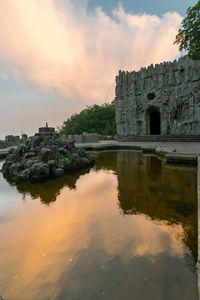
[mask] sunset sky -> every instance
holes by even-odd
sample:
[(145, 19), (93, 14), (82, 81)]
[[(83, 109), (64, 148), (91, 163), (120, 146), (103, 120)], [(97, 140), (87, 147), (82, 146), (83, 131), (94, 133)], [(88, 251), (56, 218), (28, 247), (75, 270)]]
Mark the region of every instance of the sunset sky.
[(173, 43), (178, 29), (188, 7), (193, 5), (198, 1), (190, 0), (124, 0), (120, 2), (111, 0), (0, 0), (0, 99), (1, 107), (0, 130), (0, 139), (4, 138), (8, 134), (19, 134), (23, 132), (32, 134), (47, 121), (52, 126), (60, 126), (71, 114), (81, 111), (86, 105), (99, 104), (112, 101), (114, 97), (115, 79), (119, 69), (124, 70), (138, 70), (143, 66), (172, 60), (179, 55), (178, 48)]

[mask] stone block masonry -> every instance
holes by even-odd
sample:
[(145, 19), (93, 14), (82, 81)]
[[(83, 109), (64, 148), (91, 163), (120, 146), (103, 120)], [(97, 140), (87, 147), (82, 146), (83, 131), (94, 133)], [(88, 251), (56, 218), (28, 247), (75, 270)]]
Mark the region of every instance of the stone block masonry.
[(125, 72), (119, 71), (119, 75), (116, 78), (116, 113), (117, 133), (118, 137), (158, 136), (200, 135), (200, 61), (194, 61), (186, 58), (182, 58), (177, 61), (158, 64), (154, 66), (152, 65), (147, 68), (143, 68), (137, 72)]

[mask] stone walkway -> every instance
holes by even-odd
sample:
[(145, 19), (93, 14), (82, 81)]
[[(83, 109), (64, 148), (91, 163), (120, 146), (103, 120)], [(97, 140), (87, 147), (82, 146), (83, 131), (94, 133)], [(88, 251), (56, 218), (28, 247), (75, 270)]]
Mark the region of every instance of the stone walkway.
[(90, 147), (95, 149), (96, 148), (100, 147), (101, 148), (111, 145), (122, 146), (134, 146), (149, 147), (154, 147), (154, 148), (158, 147), (162, 147), (166, 149), (172, 150), (176, 150), (176, 152), (183, 153), (187, 153), (200, 155), (200, 142), (127, 142), (109, 141), (99, 141), (101, 142), (91, 143), (77, 143), (76, 146), (86, 148)]
[[(200, 155), (200, 142), (120, 142), (112, 140), (110, 141), (103, 141), (92, 143), (76, 143), (75, 145), (78, 147), (82, 147), (86, 149), (101, 149), (105, 148), (105, 150), (108, 146), (112, 147), (113, 146), (125, 148), (130, 146), (131, 147), (151, 148), (161, 147), (167, 149), (171, 152), (174, 150), (179, 153), (188, 153), (196, 155)], [(6, 156), (10, 148), (14, 148), (13, 147), (9, 147), (4, 149), (0, 149), (0, 158)]]

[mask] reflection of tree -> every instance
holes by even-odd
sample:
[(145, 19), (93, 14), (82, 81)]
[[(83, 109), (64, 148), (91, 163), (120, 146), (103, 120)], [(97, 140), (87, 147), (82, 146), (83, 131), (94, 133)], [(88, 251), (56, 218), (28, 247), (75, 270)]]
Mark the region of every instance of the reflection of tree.
[(117, 170), (117, 159), (119, 151), (104, 151), (102, 152), (92, 152), (92, 154), (94, 158), (96, 163), (95, 165), (95, 169), (98, 170), (113, 170), (116, 174)]
[(162, 221), (166, 221), (171, 225), (181, 223), (185, 233), (185, 243), (191, 250), (195, 259), (197, 258), (197, 196), (196, 192), (197, 188), (196, 184), (197, 180), (196, 175), (196, 169), (188, 167), (168, 166), (155, 157), (147, 156), (131, 151), (120, 151), (118, 152), (108, 152), (100, 153), (96, 160), (98, 169), (104, 168), (113, 170), (118, 176), (118, 182), (119, 196), (118, 194), (119, 205), (124, 214), (146, 214), (153, 220)]
[(80, 176), (90, 172), (90, 168), (84, 170), (71, 173), (55, 180), (52, 180), (48, 181), (38, 184), (32, 184), (20, 183), (16, 184), (17, 190), (21, 193), (25, 195), (30, 195), (33, 199), (40, 198), (41, 202), (48, 204), (54, 201), (56, 201), (57, 196), (60, 194), (61, 188), (62, 190), (65, 186), (70, 188), (71, 189), (75, 189), (76, 187), (76, 183)]

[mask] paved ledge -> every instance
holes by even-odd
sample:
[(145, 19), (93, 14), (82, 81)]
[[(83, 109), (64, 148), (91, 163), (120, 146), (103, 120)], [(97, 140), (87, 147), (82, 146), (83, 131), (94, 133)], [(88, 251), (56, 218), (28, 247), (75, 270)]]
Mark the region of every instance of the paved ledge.
[(199, 154), (200, 156), (200, 142), (128, 142), (108, 141), (99, 141), (101, 142), (93, 143), (76, 143), (76, 146), (81, 147), (85, 149), (93, 149), (97, 147), (97, 146), (101, 148), (102, 149), (105, 147), (114, 147), (115, 144), (116, 147), (126, 148), (130, 147), (132, 150), (134, 146), (134, 148), (139, 150), (142, 148), (149, 147), (153, 147), (155, 148), (160, 147), (165, 149), (165, 152), (170, 152), (175, 151), (179, 153), (186, 153)]
[(128, 142), (106, 141), (101, 141), (97, 143), (76, 143), (76, 146), (84, 148), (86, 150), (94, 150), (101, 151), (106, 150), (129, 149), (142, 152), (145, 154), (156, 154), (161, 157), (165, 159), (167, 163), (172, 164), (182, 164), (197, 165), (197, 160), (200, 153), (200, 143), (196, 142), (165, 142), (142, 142), (144, 143), (138, 142)]
[(172, 153), (167, 153), (165, 156), (165, 160), (166, 158), (167, 163), (176, 164), (182, 164), (197, 165), (198, 157), (198, 155), (187, 153), (180, 153), (174, 152)]
[[(107, 141), (99, 141), (101, 142), (89, 143), (78, 143), (74, 144), (78, 147), (82, 147), (86, 150), (95, 150), (100, 151), (107, 150), (130, 149), (143, 152), (145, 154), (156, 154), (161, 157), (165, 159), (168, 163), (177, 164), (184, 164), (197, 165), (197, 159), (200, 154), (200, 142), (129, 142)], [(7, 156), (9, 149), (14, 147), (10, 147), (5, 149), (0, 149), (0, 159), (4, 159)]]

